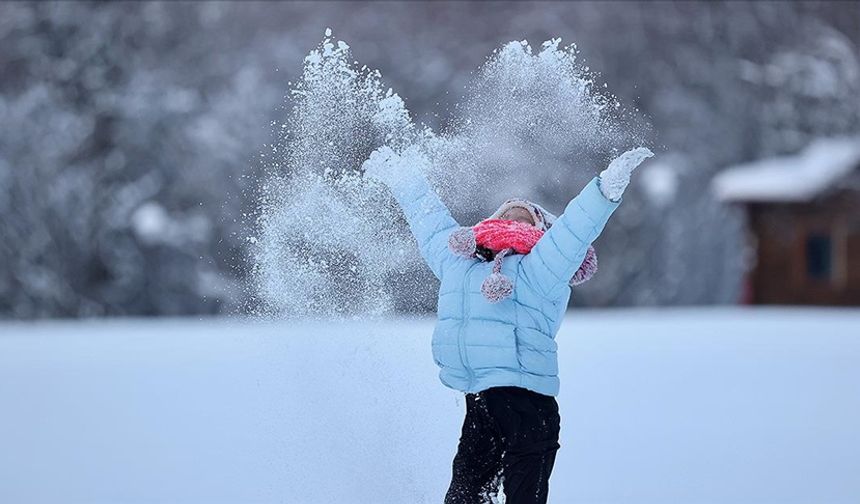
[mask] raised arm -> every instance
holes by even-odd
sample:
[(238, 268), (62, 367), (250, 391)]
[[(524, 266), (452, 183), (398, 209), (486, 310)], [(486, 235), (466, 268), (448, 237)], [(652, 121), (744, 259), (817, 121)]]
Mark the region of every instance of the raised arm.
[(447, 208), (434, 191), (423, 174), (422, 167), (430, 162), (415, 148), (409, 148), (400, 155), (388, 147), (381, 147), (372, 153), (369, 158), (363, 165), (365, 177), (385, 184), (391, 191), (403, 211), (412, 233), (418, 243), (419, 251), (436, 277), (441, 279), (445, 264), (457, 258), (448, 249), (448, 237), (452, 231), (459, 227)]
[(525, 280), (548, 297), (553, 297), (559, 289), (567, 288), (569, 280), (582, 263), (589, 246), (600, 234), (611, 215), (621, 203), (621, 195), (629, 182), (631, 172), (645, 159), (654, 155), (647, 148), (639, 148), (624, 153), (613, 161), (608, 168), (595, 178), (574, 198), (567, 205), (563, 213), (529, 253), (520, 263)]

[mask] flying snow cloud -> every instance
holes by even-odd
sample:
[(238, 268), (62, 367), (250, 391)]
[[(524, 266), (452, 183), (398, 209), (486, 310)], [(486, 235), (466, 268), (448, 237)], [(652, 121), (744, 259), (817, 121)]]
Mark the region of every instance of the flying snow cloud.
[(578, 62), (576, 46), (560, 47), (560, 39), (547, 40), (536, 53), (526, 41), (508, 43), (493, 53), (474, 78), (448, 126), (438, 133), (413, 122), (403, 100), (383, 83), (381, 73), (353, 61), (347, 43), (333, 40), (329, 29), (323, 42), (305, 58), (303, 75), (287, 94), (288, 118), (275, 126), (278, 139), (266, 154), (268, 174), (261, 184), (257, 234), (252, 238), (255, 262), (252, 288), (261, 314), (282, 316), (339, 317), (373, 316), (392, 311), (400, 300), (408, 306), (422, 303), (432, 292), (432, 284), (397, 206), (384, 189), (361, 178), (361, 165), (373, 150), (385, 144), (400, 151), (412, 145), (429, 161), (427, 175), (455, 212), (479, 213), (515, 194), (533, 198), (543, 187), (571, 179), (571, 170), (595, 169), (575, 160), (608, 158), (633, 145), (641, 145), (648, 126), (597, 83), (597, 75)]

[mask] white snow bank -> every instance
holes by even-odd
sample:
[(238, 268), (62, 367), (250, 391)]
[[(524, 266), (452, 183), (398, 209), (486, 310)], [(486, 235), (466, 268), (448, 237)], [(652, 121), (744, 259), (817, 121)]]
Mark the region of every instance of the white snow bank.
[[(128, 321), (0, 324), (0, 503), (338, 503), (409, 504), (442, 502), (464, 410), (461, 396), (439, 384), (430, 351), (431, 320), (320, 324), (140, 320)], [(551, 503), (856, 503), (860, 492), (860, 434), (860, 310), (601, 311), (571, 314), (560, 333), (562, 446), (551, 482)]]
[(718, 198), (723, 201), (767, 201), (796, 202), (809, 201), (860, 165), (860, 138), (856, 137), (820, 139), (813, 142), (797, 155), (776, 157), (728, 168), (720, 173), (714, 178), (712, 186)]

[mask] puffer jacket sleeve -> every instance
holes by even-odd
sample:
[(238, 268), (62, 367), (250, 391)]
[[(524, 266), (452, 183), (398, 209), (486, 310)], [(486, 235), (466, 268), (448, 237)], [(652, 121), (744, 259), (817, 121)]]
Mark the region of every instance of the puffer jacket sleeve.
[(520, 262), (521, 274), (525, 281), (546, 297), (555, 297), (561, 288), (568, 288), (568, 282), (581, 265), (590, 244), (599, 236), (608, 220), (621, 201), (611, 201), (601, 193), (596, 176), (578, 195), (569, 202), (563, 213), (540, 239), (528, 255)]
[(448, 249), (448, 236), (459, 227), (447, 208), (432, 188), (422, 172), (414, 167), (402, 170), (399, 177), (388, 177), (382, 181), (389, 187), (404, 213), (411, 231), (417, 242), (421, 254), (435, 276), (440, 280), (446, 265), (457, 257)]

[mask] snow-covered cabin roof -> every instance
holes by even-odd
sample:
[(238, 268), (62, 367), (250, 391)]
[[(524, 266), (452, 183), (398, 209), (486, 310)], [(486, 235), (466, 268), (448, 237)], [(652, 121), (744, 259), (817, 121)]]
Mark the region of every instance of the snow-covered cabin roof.
[(860, 137), (817, 139), (796, 155), (775, 157), (727, 168), (716, 176), (712, 182), (712, 187), (719, 200), (730, 202), (798, 202), (809, 201), (860, 166)]

